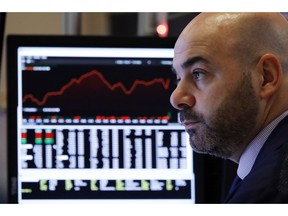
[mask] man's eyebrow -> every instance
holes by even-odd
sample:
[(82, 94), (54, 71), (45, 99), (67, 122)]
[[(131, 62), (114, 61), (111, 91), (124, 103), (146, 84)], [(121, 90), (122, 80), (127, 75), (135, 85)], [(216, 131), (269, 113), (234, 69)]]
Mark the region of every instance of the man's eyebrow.
[[(194, 64), (198, 62), (209, 63), (209, 61), (201, 56), (194, 56), (196, 57), (192, 57), (186, 60), (181, 66), (183, 69), (186, 69), (190, 67)], [(176, 70), (172, 65), (171, 70), (174, 74), (177, 74)]]
[(208, 60), (200, 56), (194, 56), (196, 57), (192, 57), (186, 60), (181, 66), (183, 69), (187, 69), (187, 68), (192, 66), (194, 64), (198, 62), (209, 63)]

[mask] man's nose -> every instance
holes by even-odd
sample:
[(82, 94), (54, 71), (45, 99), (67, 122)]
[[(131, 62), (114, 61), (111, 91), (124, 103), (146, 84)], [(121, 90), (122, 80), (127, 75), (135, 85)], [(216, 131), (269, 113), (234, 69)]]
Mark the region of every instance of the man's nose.
[(183, 84), (179, 83), (175, 90), (172, 93), (170, 97), (170, 102), (175, 109), (181, 110), (188, 107), (192, 107), (194, 106), (196, 102), (195, 97), (192, 93), (188, 86)]

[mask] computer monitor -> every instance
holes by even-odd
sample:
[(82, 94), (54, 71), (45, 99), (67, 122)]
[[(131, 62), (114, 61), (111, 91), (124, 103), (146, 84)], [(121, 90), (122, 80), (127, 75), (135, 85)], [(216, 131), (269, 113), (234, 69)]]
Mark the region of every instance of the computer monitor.
[(8, 35), (7, 42), (8, 118), (8, 177), (9, 191), (8, 198), (10, 203), (87, 203), (124, 202), (195, 203), (195, 181), (193, 169), (193, 154), (183, 127), (178, 122), (177, 111), (170, 105), (169, 98), (176, 85), (176, 77), (171, 70), (175, 38), (139, 37), (54, 36)]

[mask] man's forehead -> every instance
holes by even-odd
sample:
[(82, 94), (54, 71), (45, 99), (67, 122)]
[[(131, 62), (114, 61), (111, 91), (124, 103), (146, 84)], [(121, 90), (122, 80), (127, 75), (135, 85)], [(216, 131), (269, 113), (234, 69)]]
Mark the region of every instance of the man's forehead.
[[(198, 18), (194, 23), (193, 19), (189, 24), (182, 32), (179, 36), (176, 42), (174, 47), (174, 51), (175, 55), (184, 52), (188, 51), (192, 48), (201, 49), (212, 49), (222, 49), (232, 47), (238, 37), (236, 32), (233, 26), (229, 27), (229, 22), (225, 23), (223, 20), (228, 19), (227, 17), (235, 17), (239, 16), (238, 14), (226, 15), (226, 19), (224, 14), (223, 16), (217, 14), (218, 15), (210, 15), (207, 17), (219, 17), (219, 20), (221, 20), (220, 17), (222, 17), (222, 22), (219, 21), (216, 25), (215, 20), (209, 22), (204, 19), (205, 22), (197, 24), (198, 21), (202, 19)], [(202, 15), (205, 16), (207, 15)]]

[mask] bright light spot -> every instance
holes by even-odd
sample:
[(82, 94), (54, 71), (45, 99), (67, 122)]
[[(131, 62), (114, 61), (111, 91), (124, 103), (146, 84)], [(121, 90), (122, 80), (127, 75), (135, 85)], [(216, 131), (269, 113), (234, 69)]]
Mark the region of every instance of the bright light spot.
[(168, 34), (168, 27), (167, 23), (162, 23), (160, 24), (156, 27), (156, 31), (159, 37), (166, 37)]

